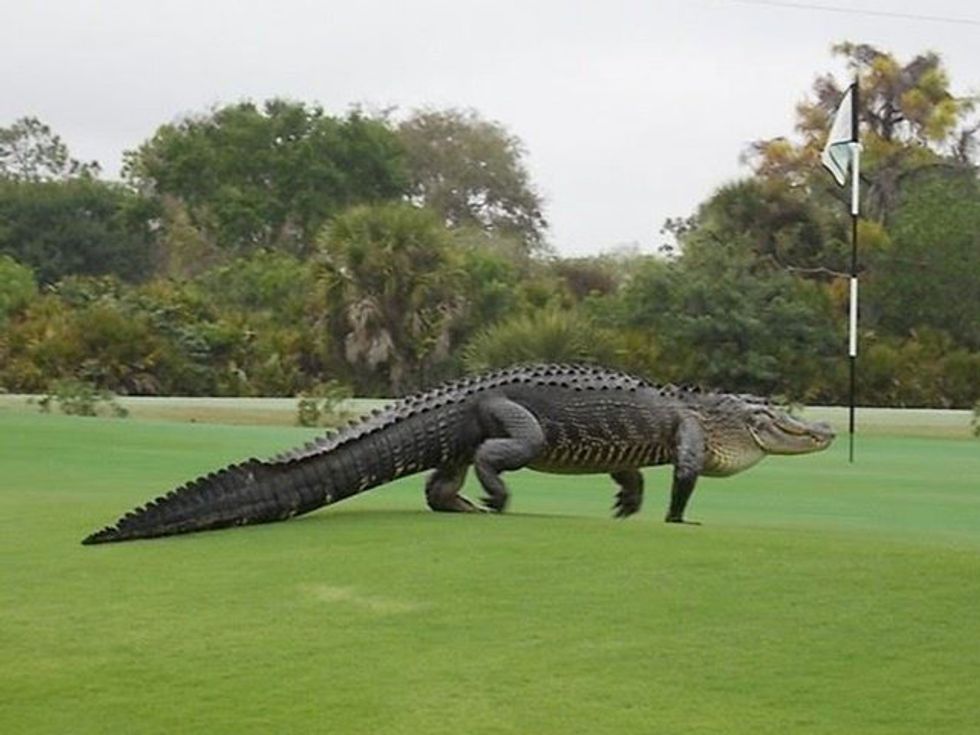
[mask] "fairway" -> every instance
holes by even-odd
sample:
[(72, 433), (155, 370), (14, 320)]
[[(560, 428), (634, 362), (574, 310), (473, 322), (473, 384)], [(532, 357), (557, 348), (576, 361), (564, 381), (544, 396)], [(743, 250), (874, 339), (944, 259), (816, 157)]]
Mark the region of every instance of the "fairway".
[(252, 455), (264, 457), (316, 434), (303, 429), (48, 416), (0, 408), (0, 650), (0, 733), (607, 733), (979, 733), (980, 710), (980, 442), (931, 418), (919, 432), (912, 412), (897, 413), (860, 437), (857, 464), (847, 465), (845, 436), (824, 454), (770, 459), (736, 478), (700, 481), (687, 514), (704, 526), (663, 525), (670, 469), (649, 470), (644, 511), (623, 522), (608, 517), (615, 487), (608, 478), (517, 473), (510, 478), (514, 503), (506, 515), (446, 515), (425, 511), (420, 475), (290, 522), (156, 540), (83, 548), (80, 539), (135, 506), (203, 472)]

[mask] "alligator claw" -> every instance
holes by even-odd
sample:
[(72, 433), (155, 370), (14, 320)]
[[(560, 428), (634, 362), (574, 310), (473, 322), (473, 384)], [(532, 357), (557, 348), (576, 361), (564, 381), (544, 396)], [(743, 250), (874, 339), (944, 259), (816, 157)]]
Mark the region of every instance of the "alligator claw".
[(460, 513), (480, 513), (487, 512), (485, 508), (469, 499), (469, 498), (461, 494), (457, 494), (443, 500), (435, 509), (450, 511)]
[(632, 498), (625, 499), (617, 496), (617, 500), (612, 507), (614, 513), (614, 517), (619, 518), (625, 518), (638, 512), (640, 508), (639, 502)]
[(503, 511), (507, 501), (507, 497), (485, 496), (481, 498), (485, 511), (490, 512), (495, 512), (499, 513)]
[(484, 513), (488, 512), (488, 509), (482, 505), (475, 503), (471, 501), (467, 498), (460, 496), (461, 500), (464, 501), (466, 508), (466, 512), (480, 513)]

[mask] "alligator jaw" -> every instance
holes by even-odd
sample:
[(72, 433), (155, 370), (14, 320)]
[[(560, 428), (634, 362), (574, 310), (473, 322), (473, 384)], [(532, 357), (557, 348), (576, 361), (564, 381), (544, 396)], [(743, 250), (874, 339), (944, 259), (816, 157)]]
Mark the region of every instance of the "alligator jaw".
[(767, 454), (782, 455), (804, 454), (825, 450), (832, 442), (836, 435), (830, 425), (825, 422), (811, 422), (791, 416), (783, 412), (768, 408), (763, 412), (756, 412), (748, 426), (749, 430), (759, 447)]

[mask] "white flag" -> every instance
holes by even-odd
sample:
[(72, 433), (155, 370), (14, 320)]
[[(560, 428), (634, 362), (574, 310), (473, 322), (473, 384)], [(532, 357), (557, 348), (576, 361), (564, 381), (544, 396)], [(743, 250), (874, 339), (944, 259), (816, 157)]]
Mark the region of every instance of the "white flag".
[(857, 141), (857, 131), (854, 127), (854, 99), (855, 85), (851, 84), (842, 98), (834, 117), (832, 126), (825, 146), (821, 156), (822, 163), (831, 173), (840, 186), (844, 186), (851, 166), (853, 149), (851, 144)]

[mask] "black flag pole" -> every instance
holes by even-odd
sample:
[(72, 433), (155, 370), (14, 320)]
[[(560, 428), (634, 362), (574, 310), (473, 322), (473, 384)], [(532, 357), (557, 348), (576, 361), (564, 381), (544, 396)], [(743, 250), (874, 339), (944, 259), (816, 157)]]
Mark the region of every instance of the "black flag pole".
[(857, 260), (859, 228), (860, 181), (859, 98), (859, 85), (856, 77), (844, 94), (833, 117), (826, 144), (821, 155), (821, 162), (833, 176), (839, 186), (845, 187), (849, 173), (852, 187), (851, 196), (851, 255), (848, 345), (849, 375), (849, 461), (854, 462), (856, 395), (857, 329), (858, 307), (858, 265)]
[(857, 325), (858, 311), (858, 267), (857, 263), (858, 239), (860, 168), (859, 111), (859, 84), (856, 78), (852, 86), (851, 113), (851, 124), (852, 140), (850, 144), (851, 149), (852, 187), (851, 216), (851, 247), (849, 326), (849, 462), (854, 463), (854, 453), (856, 402)]

